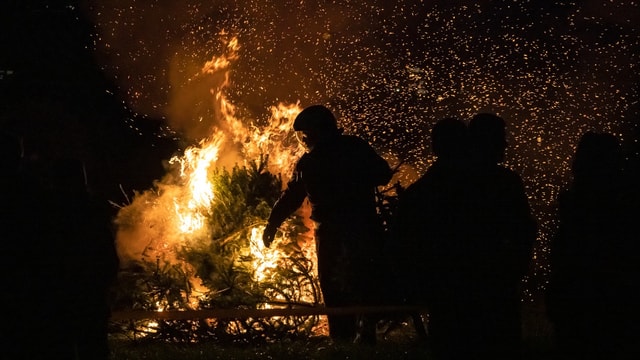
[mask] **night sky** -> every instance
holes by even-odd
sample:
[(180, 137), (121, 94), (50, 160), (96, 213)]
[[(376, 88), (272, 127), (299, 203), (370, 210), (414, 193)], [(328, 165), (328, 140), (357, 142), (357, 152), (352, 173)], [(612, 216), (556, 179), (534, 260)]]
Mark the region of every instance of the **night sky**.
[(554, 228), (553, 211), (557, 194), (569, 179), (569, 165), (577, 139), (586, 130), (610, 131), (619, 136), (629, 151), (637, 142), (639, 76), (639, 42), (640, 4), (636, 1), (416, 1), (208, 1), (167, 1), (94, 0), (90, 1), (9, 1), (2, 10), (0, 79), (2, 126), (24, 136), (27, 156), (70, 154), (86, 158), (94, 186), (101, 195), (115, 202), (124, 202), (120, 187), (131, 196), (134, 190), (146, 190), (163, 172), (162, 163), (176, 151), (207, 136), (216, 121), (209, 91), (213, 80), (197, 75), (205, 62), (224, 53), (225, 41), (237, 36), (240, 47), (238, 60), (233, 64), (227, 95), (250, 122), (259, 125), (268, 118), (267, 107), (280, 103), (325, 104), (334, 109), (346, 131), (363, 136), (394, 165), (404, 160), (400, 180), (405, 187), (427, 168), (432, 159), (428, 132), (435, 121), (451, 115), (466, 119), (478, 111), (493, 111), (507, 119), (510, 133), (507, 163), (522, 175), (542, 232), (536, 250), (536, 268), (531, 275), (532, 289), (544, 287), (548, 239)]

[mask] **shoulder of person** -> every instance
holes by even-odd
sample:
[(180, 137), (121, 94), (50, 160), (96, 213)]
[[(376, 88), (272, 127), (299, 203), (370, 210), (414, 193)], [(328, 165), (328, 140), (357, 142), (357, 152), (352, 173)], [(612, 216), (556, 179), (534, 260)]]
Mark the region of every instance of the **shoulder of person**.
[(356, 135), (346, 134), (344, 134), (339, 137), (340, 144), (341, 143), (347, 146), (357, 146), (370, 147), (370, 144), (364, 139)]
[(427, 191), (429, 190), (433, 182), (431, 174), (428, 169), (426, 172), (415, 181), (406, 187), (406, 188), (399, 196), (399, 198), (404, 199), (408, 199), (421, 196)]
[(502, 177), (511, 181), (513, 181), (522, 182), (522, 178), (518, 172), (508, 167), (503, 165), (501, 167), (500, 165), (495, 167), (497, 175), (502, 176)]
[(575, 197), (575, 193), (574, 189), (570, 187), (567, 187), (560, 190), (557, 196), (557, 200), (559, 204), (564, 204), (570, 201), (572, 201)]
[(299, 171), (303, 169), (310, 162), (312, 157), (311, 153), (307, 152), (300, 157), (296, 163), (294, 170), (297, 171)]

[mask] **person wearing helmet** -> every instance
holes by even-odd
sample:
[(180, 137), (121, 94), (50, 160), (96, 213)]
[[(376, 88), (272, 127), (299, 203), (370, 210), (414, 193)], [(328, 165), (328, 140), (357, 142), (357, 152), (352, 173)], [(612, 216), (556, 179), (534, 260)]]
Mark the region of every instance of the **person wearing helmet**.
[[(300, 141), (305, 145), (307, 152), (298, 160), (291, 179), (272, 209), (263, 236), (263, 243), (268, 247), (273, 240), (279, 226), (308, 199), (311, 206), (311, 218), (315, 223), (315, 235), (320, 285), (326, 307), (336, 307), (362, 305), (367, 297), (366, 292), (371, 290), (373, 259), (382, 246), (383, 224), (377, 213), (375, 194), (376, 187), (388, 184), (393, 174), (388, 163), (364, 140), (356, 136), (343, 134), (332, 112), (323, 105), (312, 105), (300, 112), (296, 118), (293, 126)], [(371, 343), (375, 342), (375, 324), (369, 323), (359, 333), (357, 324), (358, 316), (328, 315), (330, 338), (339, 341), (361, 341)]]

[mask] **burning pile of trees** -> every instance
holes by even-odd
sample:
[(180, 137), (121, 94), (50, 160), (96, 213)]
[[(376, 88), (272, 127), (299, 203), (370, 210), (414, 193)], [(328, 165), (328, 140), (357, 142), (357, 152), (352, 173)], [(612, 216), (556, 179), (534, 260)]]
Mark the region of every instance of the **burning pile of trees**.
[[(184, 241), (168, 246), (150, 242), (140, 257), (123, 268), (113, 289), (112, 305), (113, 311), (132, 310), (156, 311), (217, 309), (256, 309), (303, 306), (318, 306), (322, 301), (316, 277), (315, 260), (303, 247), (308, 240), (304, 235), (308, 230), (302, 216), (293, 217), (282, 227), (284, 233), (273, 248), (263, 248), (260, 235), (271, 208), (282, 188), (282, 179), (266, 170), (266, 157), (245, 166), (236, 165), (231, 169), (210, 169), (207, 176), (210, 184), (215, 188), (215, 197), (206, 213), (208, 236), (197, 241)], [(209, 339), (234, 342), (264, 340), (285, 337), (309, 336), (321, 323), (319, 316), (291, 316), (287, 317), (188, 320), (139, 320), (115, 323), (112, 332), (138, 338), (149, 338), (175, 342), (187, 342)], [(124, 230), (138, 226), (143, 219), (140, 207), (129, 206), (121, 209), (117, 221), (118, 227)]]

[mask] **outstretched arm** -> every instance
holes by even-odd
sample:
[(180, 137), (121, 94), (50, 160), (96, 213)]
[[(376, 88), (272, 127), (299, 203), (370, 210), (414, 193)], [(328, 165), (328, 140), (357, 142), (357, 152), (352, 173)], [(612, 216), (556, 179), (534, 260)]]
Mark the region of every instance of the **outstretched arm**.
[(266, 247), (269, 247), (272, 242), (279, 227), (289, 216), (301, 206), (306, 196), (306, 191), (304, 185), (297, 173), (296, 173), (274, 205), (269, 216), (267, 224), (263, 233), (263, 242)]

